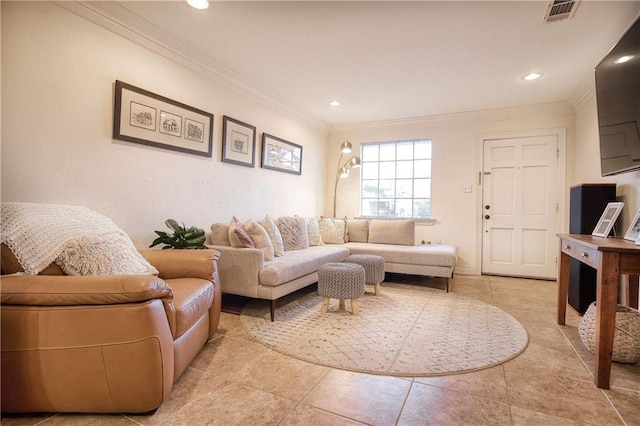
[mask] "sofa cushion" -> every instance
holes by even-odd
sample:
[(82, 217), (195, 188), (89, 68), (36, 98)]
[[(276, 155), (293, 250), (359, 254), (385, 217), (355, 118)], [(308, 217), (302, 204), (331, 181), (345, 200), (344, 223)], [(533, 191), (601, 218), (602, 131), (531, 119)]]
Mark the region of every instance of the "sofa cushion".
[(269, 235), (262, 225), (255, 221), (247, 221), (244, 226), (245, 230), (248, 232), (256, 247), (263, 250), (265, 254), (265, 261), (273, 260), (274, 256), (274, 249)]
[(250, 236), (244, 229), (243, 223), (238, 220), (235, 216), (233, 216), (229, 226), (229, 239), (231, 243), (231, 246), (238, 248), (255, 248), (255, 245), (252, 240)]
[(408, 246), (384, 244), (362, 243), (351, 242), (347, 244), (351, 254), (374, 254), (384, 257), (386, 263), (413, 265), (426, 265), (447, 267), (451, 268), (456, 266), (457, 258), (457, 251), (456, 247), (448, 245), (418, 245)]
[(211, 240), (211, 244), (215, 245), (224, 246), (232, 246), (229, 237), (229, 225), (221, 223), (215, 223), (211, 225), (211, 234), (210, 238)]
[(270, 262), (265, 262), (264, 267), (259, 274), (260, 285), (267, 286), (276, 286), (296, 279), (309, 274), (316, 273), (319, 267), (326, 263), (333, 262), (341, 262), (345, 260), (350, 253), (346, 246), (323, 245), (321, 246), (313, 246), (303, 250), (287, 251), (284, 256), (276, 258)]
[(319, 225), (321, 234), (323, 241), (327, 244), (341, 244), (345, 243), (346, 223), (343, 219), (329, 218), (320, 218)]
[(174, 339), (175, 340), (189, 330), (201, 317), (205, 315), (212, 305), (214, 297), (214, 286), (210, 281), (202, 279), (186, 278), (166, 279), (167, 284), (171, 287), (174, 295), (173, 301), (176, 329)]
[(411, 246), (415, 245), (415, 222), (412, 220), (396, 220), (372, 219), (369, 224), (369, 234), (368, 243), (391, 244), (404, 245)]
[(306, 218), (308, 239), (309, 243), (309, 246), (313, 246), (324, 245), (321, 234), (318, 221), (316, 218)]
[(347, 220), (348, 238), (348, 242), (361, 242), (365, 243), (368, 242), (369, 226), (369, 219), (353, 219)]
[(265, 229), (269, 235), (274, 249), (274, 256), (278, 257), (284, 255), (284, 245), (280, 231), (275, 220), (269, 217), (269, 215), (265, 215), (264, 219), (261, 222), (261, 224)]
[(304, 249), (309, 247), (306, 220), (302, 217), (294, 217), (289, 216), (278, 218), (277, 223), (283, 241), (285, 252), (287, 251)]

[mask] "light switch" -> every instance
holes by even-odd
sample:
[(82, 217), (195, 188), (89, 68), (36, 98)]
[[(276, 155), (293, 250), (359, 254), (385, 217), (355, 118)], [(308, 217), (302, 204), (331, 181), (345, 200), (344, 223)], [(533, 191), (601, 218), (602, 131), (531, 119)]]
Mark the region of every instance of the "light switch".
[(462, 192), (465, 193), (471, 193), (472, 191), (472, 185), (466, 185), (464, 186), (463, 187)]

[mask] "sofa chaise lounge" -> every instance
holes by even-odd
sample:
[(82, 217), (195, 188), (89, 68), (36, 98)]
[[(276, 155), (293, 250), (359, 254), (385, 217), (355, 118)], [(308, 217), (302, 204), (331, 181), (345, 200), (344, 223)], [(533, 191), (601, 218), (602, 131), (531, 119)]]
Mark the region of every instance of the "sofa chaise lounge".
[[(351, 254), (375, 254), (385, 258), (385, 272), (401, 273), (445, 278), (448, 292), (449, 280), (453, 275), (457, 259), (457, 249), (452, 245), (415, 245), (415, 220), (356, 219), (344, 221), (342, 234), (336, 232), (336, 224), (342, 219), (320, 219), (319, 224), (322, 234), (322, 244), (308, 246), (304, 248), (284, 251), (283, 256), (276, 256), (269, 260), (265, 260), (265, 251), (259, 248), (235, 247), (231, 244), (231, 239), (218, 238), (225, 233), (223, 224), (213, 224), (209, 239), (210, 247), (220, 252), (219, 268), (223, 294), (230, 294), (254, 298), (269, 300), (272, 321), (275, 316), (276, 301), (286, 295), (318, 281), (318, 268), (327, 262), (342, 262)], [(323, 220), (334, 221), (327, 231), (323, 224)]]

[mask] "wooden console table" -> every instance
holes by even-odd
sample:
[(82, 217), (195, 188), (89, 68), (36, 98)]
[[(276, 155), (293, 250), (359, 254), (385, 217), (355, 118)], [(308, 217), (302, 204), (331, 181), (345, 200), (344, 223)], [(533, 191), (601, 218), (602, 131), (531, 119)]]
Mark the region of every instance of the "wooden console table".
[(640, 247), (632, 242), (619, 238), (605, 238), (588, 235), (558, 234), (560, 241), (560, 260), (559, 264), (557, 322), (561, 325), (565, 324), (570, 266), (570, 257), (597, 269), (596, 312), (596, 336), (595, 383), (598, 388), (609, 389), (612, 357), (614, 331), (619, 279), (620, 275), (630, 275), (629, 296), (636, 299), (632, 302), (637, 309), (638, 288), (638, 275), (640, 275)]

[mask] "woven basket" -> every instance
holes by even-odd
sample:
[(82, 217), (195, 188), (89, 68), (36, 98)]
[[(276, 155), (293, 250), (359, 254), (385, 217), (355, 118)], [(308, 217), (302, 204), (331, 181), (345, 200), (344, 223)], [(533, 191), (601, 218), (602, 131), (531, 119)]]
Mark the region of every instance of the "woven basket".
[[(612, 358), (613, 361), (624, 363), (634, 363), (640, 361), (640, 312), (632, 308), (621, 305), (617, 305), (616, 312), (615, 327)], [(582, 341), (590, 352), (595, 353), (595, 345), (596, 304), (594, 301), (589, 307), (580, 322), (578, 330)]]

